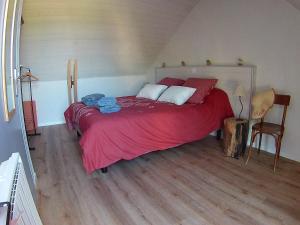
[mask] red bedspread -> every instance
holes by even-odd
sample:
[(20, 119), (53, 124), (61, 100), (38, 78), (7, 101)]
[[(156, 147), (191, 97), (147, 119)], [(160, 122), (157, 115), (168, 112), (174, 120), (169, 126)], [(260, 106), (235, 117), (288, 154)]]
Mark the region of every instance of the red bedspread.
[(67, 125), (71, 130), (78, 126), (82, 134), (80, 141), (80, 145), (83, 151), (82, 157), (85, 169), (89, 173), (101, 168), (106, 167), (122, 159), (129, 160), (149, 152), (158, 150), (162, 150), (200, 139), (208, 135), (209, 133), (222, 127), (224, 118), (231, 117), (233, 113), (229, 102), (228, 97), (224, 91), (215, 88), (207, 98), (203, 104), (186, 104), (179, 106), (169, 103), (164, 103), (147, 99), (136, 98), (132, 96), (118, 98), (118, 102), (122, 107), (120, 112), (108, 114), (102, 114), (96, 107), (88, 107), (81, 103), (73, 103), (64, 113)]

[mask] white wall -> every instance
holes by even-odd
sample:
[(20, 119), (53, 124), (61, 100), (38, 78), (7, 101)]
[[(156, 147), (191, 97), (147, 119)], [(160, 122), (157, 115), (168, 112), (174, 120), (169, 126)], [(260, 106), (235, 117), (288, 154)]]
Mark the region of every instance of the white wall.
[[(295, 8), (287, 2), (282, 0), (201, 0), (184, 21), (156, 61), (155, 65), (159, 67), (163, 61), (170, 65), (179, 65), (180, 61), (184, 60), (188, 64), (201, 64), (205, 63), (205, 59), (210, 58), (213, 62), (222, 63), (229, 63), (236, 62), (237, 58), (241, 57), (248, 62), (257, 65), (257, 86), (259, 90), (268, 87), (274, 87), (278, 92), (291, 94), (292, 98), (287, 117), (286, 126), (286, 132), (283, 140), (282, 151), (282, 155), (300, 161), (300, 153), (298, 145), (300, 121), (298, 117), (300, 110), (300, 91), (299, 87), (300, 79), (300, 11)], [(264, 143), (264, 147), (273, 152), (273, 140), (269, 137)], [(275, 119), (279, 122), (279, 111), (276, 107), (268, 118), (271, 120)]]
[[(33, 97), (37, 104), (38, 126), (44, 126), (57, 124), (61, 124), (65, 122), (63, 113), (68, 108), (67, 80), (61, 80), (59, 81), (41, 81), (33, 82), (32, 86), (33, 88)], [(88, 94), (95, 93), (102, 93), (108, 96), (117, 96), (136, 95), (139, 89), (148, 81), (146, 76), (142, 75), (132, 76), (109, 77), (87, 78), (78, 80), (78, 97), (80, 98)], [(24, 94), (24, 98), (28, 100), (29, 96), (28, 92), (29, 88), (24, 82), (23, 86)]]
[[(21, 103), (19, 97), (16, 97), (16, 111), (14, 115), (9, 122), (4, 122), (4, 114), (2, 82), (2, 63), (0, 63), (0, 77), (1, 77), (0, 82), (0, 162), (7, 160), (11, 155), (11, 154), (15, 152), (19, 152), (23, 162), (26, 175), (33, 195), (35, 196), (35, 173), (33, 169), (29, 153), (27, 142), (24, 138), (25, 138), (24, 129), (23, 118), (21, 112), (21, 108), (19, 107)], [(2, 43), (4, 14), (5, 5), (7, 1), (0, 1), (0, 43)], [(0, 62), (2, 61), (2, 54), (0, 54)], [(0, 45), (0, 52), (2, 52), (2, 45)]]

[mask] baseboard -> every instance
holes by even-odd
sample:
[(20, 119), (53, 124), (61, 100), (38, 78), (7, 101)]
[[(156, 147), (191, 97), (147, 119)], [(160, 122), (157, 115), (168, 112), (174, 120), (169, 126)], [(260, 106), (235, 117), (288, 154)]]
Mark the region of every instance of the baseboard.
[(49, 122), (43, 123), (39, 123), (39, 127), (49, 126), (54, 125), (65, 124), (65, 121), (56, 121), (54, 122)]

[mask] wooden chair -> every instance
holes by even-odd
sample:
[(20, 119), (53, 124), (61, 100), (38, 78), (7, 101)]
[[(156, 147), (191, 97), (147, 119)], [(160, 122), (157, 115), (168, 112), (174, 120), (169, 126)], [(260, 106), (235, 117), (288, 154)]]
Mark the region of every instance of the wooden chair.
[(246, 163), (247, 164), (251, 156), (252, 152), (252, 147), (256, 137), (259, 133), (259, 140), (258, 153), (260, 153), (262, 134), (265, 134), (273, 136), (275, 138), (275, 142), (276, 152), (274, 159), (274, 168), (273, 166), (274, 173), (280, 156), (281, 142), (284, 132), (285, 128), (284, 126), (286, 117), (287, 109), (290, 103), (290, 95), (281, 95), (275, 94), (275, 99), (274, 104), (284, 106), (281, 124), (277, 124), (265, 122), (263, 117), (260, 122), (253, 125), (252, 127), (251, 140), (250, 144), (249, 151)]

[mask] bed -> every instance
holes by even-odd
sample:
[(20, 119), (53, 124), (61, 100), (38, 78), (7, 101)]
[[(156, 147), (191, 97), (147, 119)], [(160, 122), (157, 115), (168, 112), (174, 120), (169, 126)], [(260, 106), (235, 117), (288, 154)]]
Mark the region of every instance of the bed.
[(79, 142), (82, 150), (82, 157), (84, 167), (89, 174), (96, 170), (106, 168), (120, 160), (129, 160), (153, 151), (164, 150), (201, 139), (212, 132), (221, 128), (225, 118), (233, 116), (233, 112), (227, 94), (222, 90), (215, 87), (205, 99), (204, 104), (193, 104), (187, 103), (180, 106), (169, 103), (155, 101), (143, 98), (137, 98), (134, 96), (121, 97), (117, 99), (122, 108), (120, 112), (108, 114), (103, 114), (95, 107), (88, 107), (80, 102), (74, 103), (70, 105), (64, 114), (67, 125), (69, 129), (75, 129), (81, 133), (81, 137)]

